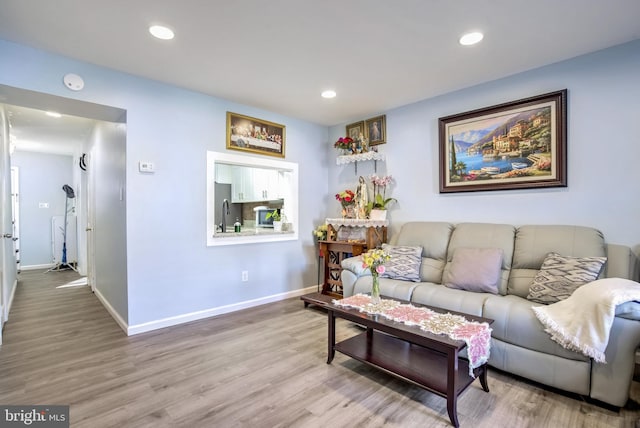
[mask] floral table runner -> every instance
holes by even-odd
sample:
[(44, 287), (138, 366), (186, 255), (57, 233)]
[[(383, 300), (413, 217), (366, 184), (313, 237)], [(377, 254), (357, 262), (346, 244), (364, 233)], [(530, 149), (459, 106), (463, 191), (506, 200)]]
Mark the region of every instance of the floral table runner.
[(377, 314), (391, 320), (409, 325), (416, 325), (425, 331), (436, 334), (444, 334), (454, 340), (462, 340), (467, 344), (469, 363), (469, 375), (475, 379), (473, 370), (487, 362), (490, 355), (491, 335), (492, 330), (487, 322), (481, 323), (467, 320), (461, 316), (448, 313), (439, 313), (423, 307), (417, 307), (410, 304), (403, 304), (394, 300), (384, 299), (378, 304), (372, 304), (370, 295), (358, 294), (339, 300), (332, 300), (336, 306), (356, 308), (365, 313), (373, 315)]

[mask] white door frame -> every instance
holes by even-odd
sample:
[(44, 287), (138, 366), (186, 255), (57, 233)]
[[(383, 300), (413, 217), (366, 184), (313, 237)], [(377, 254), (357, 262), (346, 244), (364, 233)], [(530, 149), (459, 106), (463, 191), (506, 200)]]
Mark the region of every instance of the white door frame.
[(20, 220), (19, 185), (19, 168), (15, 166), (11, 166), (11, 190), (12, 212), (13, 235), (15, 256), (16, 255), (17, 273), (20, 273), (20, 223), (19, 218)]
[(88, 284), (91, 288), (92, 292), (95, 292), (96, 283), (95, 270), (95, 236), (93, 230), (95, 222), (95, 165), (93, 153), (95, 149), (92, 147), (90, 152), (88, 153), (87, 170), (87, 190), (86, 194), (87, 200), (87, 209), (86, 214), (87, 218), (86, 227), (87, 259), (87, 280)]

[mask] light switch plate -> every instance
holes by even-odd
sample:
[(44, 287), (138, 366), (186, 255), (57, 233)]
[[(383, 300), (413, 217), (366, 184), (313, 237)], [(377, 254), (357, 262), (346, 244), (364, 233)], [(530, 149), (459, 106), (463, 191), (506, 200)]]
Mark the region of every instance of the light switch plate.
[(155, 172), (155, 167), (153, 162), (147, 161), (140, 161), (139, 164), (139, 171), (143, 173), (151, 173)]

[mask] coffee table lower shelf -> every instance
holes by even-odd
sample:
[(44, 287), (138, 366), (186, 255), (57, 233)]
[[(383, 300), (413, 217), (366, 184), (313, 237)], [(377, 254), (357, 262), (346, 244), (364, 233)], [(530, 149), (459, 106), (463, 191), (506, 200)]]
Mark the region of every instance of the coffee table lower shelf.
[[(448, 364), (447, 355), (377, 331), (372, 331), (371, 340), (369, 341), (365, 332), (336, 344), (334, 349), (339, 352), (362, 362), (366, 363), (445, 398), (447, 398), (447, 378)], [(459, 359), (454, 391), (456, 396), (460, 395), (474, 380), (469, 374), (468, 360)]]

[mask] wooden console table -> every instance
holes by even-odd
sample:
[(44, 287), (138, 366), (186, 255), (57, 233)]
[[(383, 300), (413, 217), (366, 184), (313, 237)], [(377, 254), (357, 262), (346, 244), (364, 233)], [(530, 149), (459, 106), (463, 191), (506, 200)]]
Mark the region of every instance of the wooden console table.
[(365, 243), (360, 243), (336, 241), (319, 241), (319, 248), (322, 255), (324, 268), (324, 280), (322, 288), (322, 293), (336, 297), (342, 297), (342, 283), (340, 277), (342, 271), (341, 262), (346, 258), (353, 256), (357, 256), (365, 252), (367, 247)]
[[(320, 253), (323, 259), (324, 277), (322, 293), (336, 297), (342, 297), (342, 284), (340, 276), (342, 271), (341, 262), (346, 258), (360, 255), (369, 249), (378, 247), (387, 240), (387, 231), (388, 221), (359, 220), (355, 219), (335, 219), (327, 218), (326, 223), (328, 227), (327, 240), (318, 242)], [(357, 239), (340, 240), (340, 231), (350, 227), (347, 234)]]

